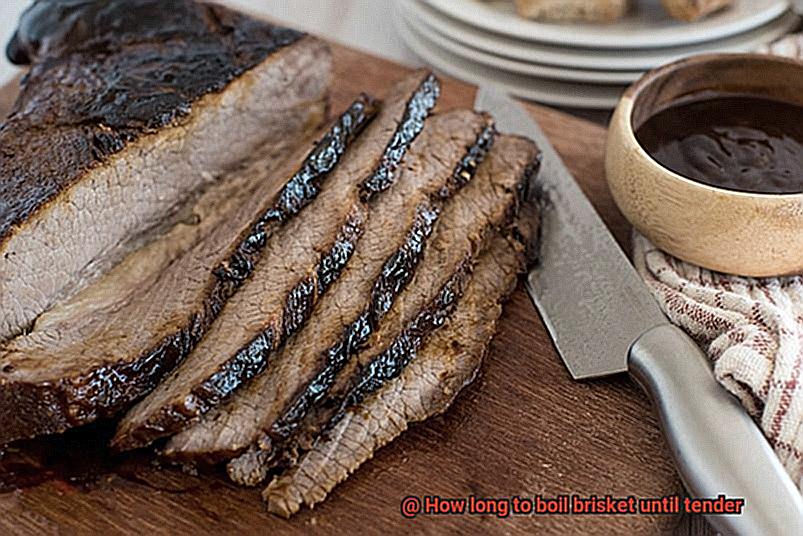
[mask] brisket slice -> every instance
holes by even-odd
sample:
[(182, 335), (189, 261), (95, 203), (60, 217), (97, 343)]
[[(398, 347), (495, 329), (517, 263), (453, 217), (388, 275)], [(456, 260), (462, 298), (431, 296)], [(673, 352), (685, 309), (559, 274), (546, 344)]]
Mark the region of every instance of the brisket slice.
[(462, 296), (441, 328), (422, 340), (418, 325), (444, 321), (440, 314), (419, 316), (385, 352), (363, 372), (339, 411), (313, 446), (294, 466), (272, 480), (262, 494), (271, 512), (288, 518), (303, 505), (313, 506), (323, 500), (332, 489), (373, 456), (374, 452), (404, 432), (412, 422), (422, 421), (447, 409), (461, 389), (473, 380), (478, 371), (501, 314), (503, 301), (515, 287), (517, 275), (523, 268), (523, 247), (497, 233), (486, 252), (481, 255)]
[[(113, 443), (118, 449), (131, 449), (145, 446), (157, 438), (175, 433), (234, 393), (240, 386), (264, 370), (273, 351), (302, 326), (321, 297), (339, 276), (348, 263), (367, 220), (371, 197), (391, 185), (398, 174), (397, 169), (434, 105), (439, 91), (437, 81), (431, 74), (422, 71), (404, 80), (392, 92), (392, 96), (379, 116), (328, 181), (328, 188), (321, 193), (305, 216), (295, 219), (277, 234), (265, 250), (263, 259), (250, 278), (225, 307), (205, 338), (180, 366), (163, 381), (153, 392), (129, 412), (120, 424)], [(372, 190), (364, 196), (361, 186), (371, 184)]]
[(370, 209), (365, 232), (344, 274), (329, 294), (322, 301), (305, 328), (299, 333), (273, 358), (268, 370), (226, 404), (171, 440), (165, 450), (166, 456), (212, 462), (231, 457), (250, 445), (264, 429), (268, 428), (310, 384), (327, 363), (347, 360), (367, 343), (398, 295), (411, 278), (422, 256), (426, 256), (428, 238), (440, 215), (442, 204), (470, 180), (493, 140), (493, 130), (488, 117), (464, 109), (433, 118), (411, 148), (399, 179)]
[[(268, 148), (268, 161), (261, 159), (218, 184), (199, 199), (198, 206), (161, 237), (135, 252), (97, 282), (41, 317), (33, 332), (0, 345), (0, 444), (34, 435), (57, 432), (115, 414), (146, 393), (194, 347), (224, 304), (251, 272), (265, 246), (292, 216), (313, 200), (358, 133), (375, 114), (375, 106), (369, 97), (361, 97), (341, 116), (306, 158), (300, 150), (277, 170)], [(243, 184), (246, 196), (232, 189)]]
[[(329, 360), (318, 366), (315, 377), (278, 418), (263, 427), (255, 445), (247, 452), (229, 464), (229, 474), (237, 483), (255, 486), (273, 466), (287, 462), (307, 434), (315, 435), (321, 425), (320, 418), (328, 414), (327, 407), (335, 406), (352, 377), (372, 360), (375, 353), (397, 337), (403, 326), (409, 325), (420, 312), (436, 305), (445, 307), (448, 300), (439, 298), (444, 289), (458, 289), (462, 277), (469, 273), (479, 253), (495, 229), (507, 225), (516, 213), (526, 184), (532, 174), (538, 152), (531, 142), (518, 138), (503, 136), (498, 140), (470, 183), (446, 205), (411, 284), (401, 293), (365, 347), (369, 351), (358, 353), (353, 359)], [(295, 351), (301, 356), (315, 351), (311, 345)]]
[[(129, 239), (159, 224), (192, 197), (264, 145), (300, 139), (304, 131), (324, 120), (331, 56), (324, 43), (294, 31), (259, 22), (222, 7), (181, 0), (132, 0), (108, 3), (101, 16), (84, 20), (80, 8), (73, 19), (43, 18), (35, 14), (57, 9), (43, 1), (24, 17), (13, 45), (16, 60), (34, 61), (15, 106), (0, 131), (0, 340), (27, 331), (42, 312), (81, 289), (98, 273), (93, 267), (115, 265), (128, 251)], [(94, 28), (100, 35), (79, 39), (81, 28)], [(63, 38), (72, 39), (70, 46), (54, 46)]]

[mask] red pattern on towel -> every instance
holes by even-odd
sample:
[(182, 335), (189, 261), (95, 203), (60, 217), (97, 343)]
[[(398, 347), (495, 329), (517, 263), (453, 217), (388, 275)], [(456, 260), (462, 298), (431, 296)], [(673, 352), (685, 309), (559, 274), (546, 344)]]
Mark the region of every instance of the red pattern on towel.
[(715, 376), (730, 392), (737, 396), (747, 410), (758, 422), (784, 466), (799, 488), (803, 490), (803, 394), (800, 375), (803, 364), (803, 276), (758, 279), (726, 275), (706, 270), (679, 260), (657, 249), (644, 237), (637, 234), (634, 238), (634, 264), (671, 321), (689, 333), (707, 353), (714, 363)]

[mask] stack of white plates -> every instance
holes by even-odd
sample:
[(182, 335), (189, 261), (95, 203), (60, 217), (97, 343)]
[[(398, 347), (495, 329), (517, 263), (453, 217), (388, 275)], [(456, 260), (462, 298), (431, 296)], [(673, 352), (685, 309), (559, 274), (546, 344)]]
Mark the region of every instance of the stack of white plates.
[(395, 2), (397, 27), (407, 46), (417, 55), (438, 70), (476, 84), (491, 83), (505, 87), (512, 94), (553, 105), (604, 109), (613, 107), (624, 89), (645, 71), (676, 59), (696, 54), (718, 52), (745, 52), (775, 40), (798, 27), (800, 18), (791, 11), (787, 0), (736, 0), (731, 7), (695, 23), (681, 23), (666, 15), (658, 0), (638, 0), (632, 12), (616, 23), (602, 25), (584, 24), (553, 24), (522, 19), (515, 14), (512, 0), (400, 0)]

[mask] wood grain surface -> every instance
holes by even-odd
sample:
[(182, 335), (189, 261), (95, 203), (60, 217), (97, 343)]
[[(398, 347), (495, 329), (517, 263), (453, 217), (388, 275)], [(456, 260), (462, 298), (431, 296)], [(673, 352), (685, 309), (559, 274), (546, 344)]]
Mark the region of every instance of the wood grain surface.
[[(578, 494), (660, 496), (682, 492), (649, 403), (629, 379), (620, 377), (584, 383), (572, 382), (525, 292), (519, 288), (505, 309), (503, 320), (478, 380), (465, 390), (446, 414), (416, 426), (391, 445), (382, 449), (321, 505), (288, 521), (267, 515), (257, 490), (235, 487), (218, 474), (188, 475), (179, 471), (155, 468), (146, 460), (134, 459), (87, 485), (57, 478), (32, 487), (0, 495), (0, 534), (84, 534), (149, 533), (153, 534), (314, 533), (406, 534), (410, 532), (460, 534), (499, 532), (510, 534), (652, 534), (674, 529), (680, 520), (673, 516), (556, 516), (495, 518), (481, 517), (401, 518), (399, 504), (406, 495), (490, 496)], [(605, 129), (546, 108), (531, 106), (532, 111), (620, 242), (627, 246), (629, 229), (613, 204), (602, 176)], [(333, 44), (336, 59), (332, 109), (337, 112), (361, 90), (380, 95), (408, 69)], [(474, 89), (458, 81), (444, 80), (441, 109), (472, 105)], [(0, 100), (5, 103), (15, 89), (7, 88)]]

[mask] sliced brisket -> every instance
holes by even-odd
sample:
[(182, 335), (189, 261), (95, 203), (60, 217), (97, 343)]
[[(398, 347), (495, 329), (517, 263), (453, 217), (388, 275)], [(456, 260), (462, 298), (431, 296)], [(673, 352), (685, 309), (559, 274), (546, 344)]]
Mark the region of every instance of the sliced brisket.
[[(227, 398), (244, 383), (261, 373), (268, 364), (271, 353), (304, 324), (318, 301), (346, 267), (368, 219), (369, 208), (376, 194), (390, 187), (398, 174), (397, 169), (434, 105), (439, 91), (437, 81), (429, 73), (419, 72), (399, 84), (377, 119), (349, 153), (307, 213), (287, 224), (267, 247), (263, 258), (251, 277), (227, 304), (205, 338), (186, 360), (147, 397), (130, 411), (120, 424), (114, 443), (117, 448), (128, 449), (145, 446), (155, 439), (179, 431), (190, 422)], [(381, 209), (384, 197), (377, 197)]]
[(397, 183), (371, 207), (365, 232), (345, 273), (327, 297), (323, 299), (305, 328), (275, 356), (268, 370), (229, 402), (171, 440), (165, 451), (168, 456), (215, 461), (232, 456), (247, 447), (297, 400), (306, 401), (304, 394), (316, 380), (320, 385), (338, 367), (367, 344), (397, 296), (412, 277), (422, 257), (427, 255), (427, 242), (445, 201), (470, 180), (493, 140), (493, 131), (487, 117), (468, 111), (456, 111), (432, 119), (412, 147)]
[[(142, 247), (99, 280), (41, 317), (32, 333), (14, 338), (0, 346), (0, 444), (34, 435), (57, 432), (117, 413), (147, 392), (196, 345), (224, 304), (252, 271), (267, 243), (275, 242), (275, 235), (306, 205), (312, 202), (359, 132), (376, 113), (376, 107), (369, 97), (361, 97), (339, 118), (310, 153), (306, 147), (277, 169), (268, 147), (267, 157), (226, 178), (201, 197), (194, 209), (158, 239)], [(242, 184), (244, 192), (235, 191)]]
[(505, 298), (515, 287), (517, 275), (523, 267), (522, 246), (497, 234), (479, 260), (461, 298), (443, 327), (427, 338), (418, 337), (417, 323), (430, 321), (427, 316), (419, 316), (402, 334), (360, 377), (345, 400), (345, 404), (313, 446), (294, 466), (273, 480), (262, 493), (270, 511), (287, 518), (298, 511), (302, 505), (312, 506), (322, 501), (331, 490), (372, 457), (375, 451), (404, 432), (410, 423), (424, 420), (447, 409), (461, 389), (473, 380), (495, 331)]
[(34, 0), (6, 50), (12, 62), (32, 65), (16, 104), (0, 132), (0, 445), (125, 414), (111, 443), (116, 450), (138, 449), (168, 436), (162, 454), (173, 461), (226, 464), (230, 479), (245, 486), (270, 481), (262, 494), (271, 512), (286, 517), (316, 503), (411, 424), (445, 411), (460, 391), (475, 378), (533, 238), (537, 206), (524, 202), (540, 161), (537, 146), (524, 138), (497, 134), (490, 115), (463, 109), (431, 116), (441, 89), (433, 74), (420, 70), (395, 85), (382, 105), (365, 94), (323, 129), (332, 56), (326, 45), (312, 37), (255, 20), (215, 4), (188, 0)]
[(13, 111), (0, 130), (0, 340), (30, 330), (35, 319), (59, 300), (71, 296), (130, 251), (131, 239), (159, 225), (192, 198), (265, 144), (299, 141), (309, 128), (323, 121), (330, 68), (330, 52), (322, 42), (294, 31), (267, 25), (221, 7), (184, 0), (118, 0), (111, 2), (73, 2), (66, 17), (49, 2), (37, 2), (22, 19), (20, 28), (9, 48), (13, 60), (33, 63)]
[[(253, 485), (259, 482), (271, 467), (284, 460), (277, 455), (292, 455), (296, 445), (307, 434), (319, 428), (318, 415), (323, 415), (357, 370), (371, 360), (377, 348), (382, 348), (397, 337), (401, 329), (432, 304), (445, 307), (449, 300), (440, 297), (444, 289), (459, 289), (460, 279), (470, 272), (477, 254), (495, 228), (506, 225), (515, 214), (524, 186), (528, 181), (537, 152), (532, 144), (518, 138), (502, 137), (478, 169), (477, 176), (446, 205), (411, 283), (397, 298), (379, 326), (371, 332), (366, 344), (354, 350), (355, 354), (365, 348), (370, 349), (349, 360), (351, 355), (333, 361), (327, 353), (316, 361), (303, 360), (295, 373), (314, 378), (289, 403), (285, 401), (277, 419), (271, 415), (272, 411), (263, 406), (258, 418), (273, 417), (260, 423), (255, 445), (241, 457), (229, 465), (230, 476), (238, 483)], [(318, 351), (314, 341), (294, 350), (297, 356), (313, 355)], [(272, 391), (268, 388), (261, 396), (265, 397)], [(285, 387), (282, 381), (278, 386), (279, 392)], [(260, 407), (250, 401), (249, 407)], [(234, 421), (240, 428), (243, 421)]]

